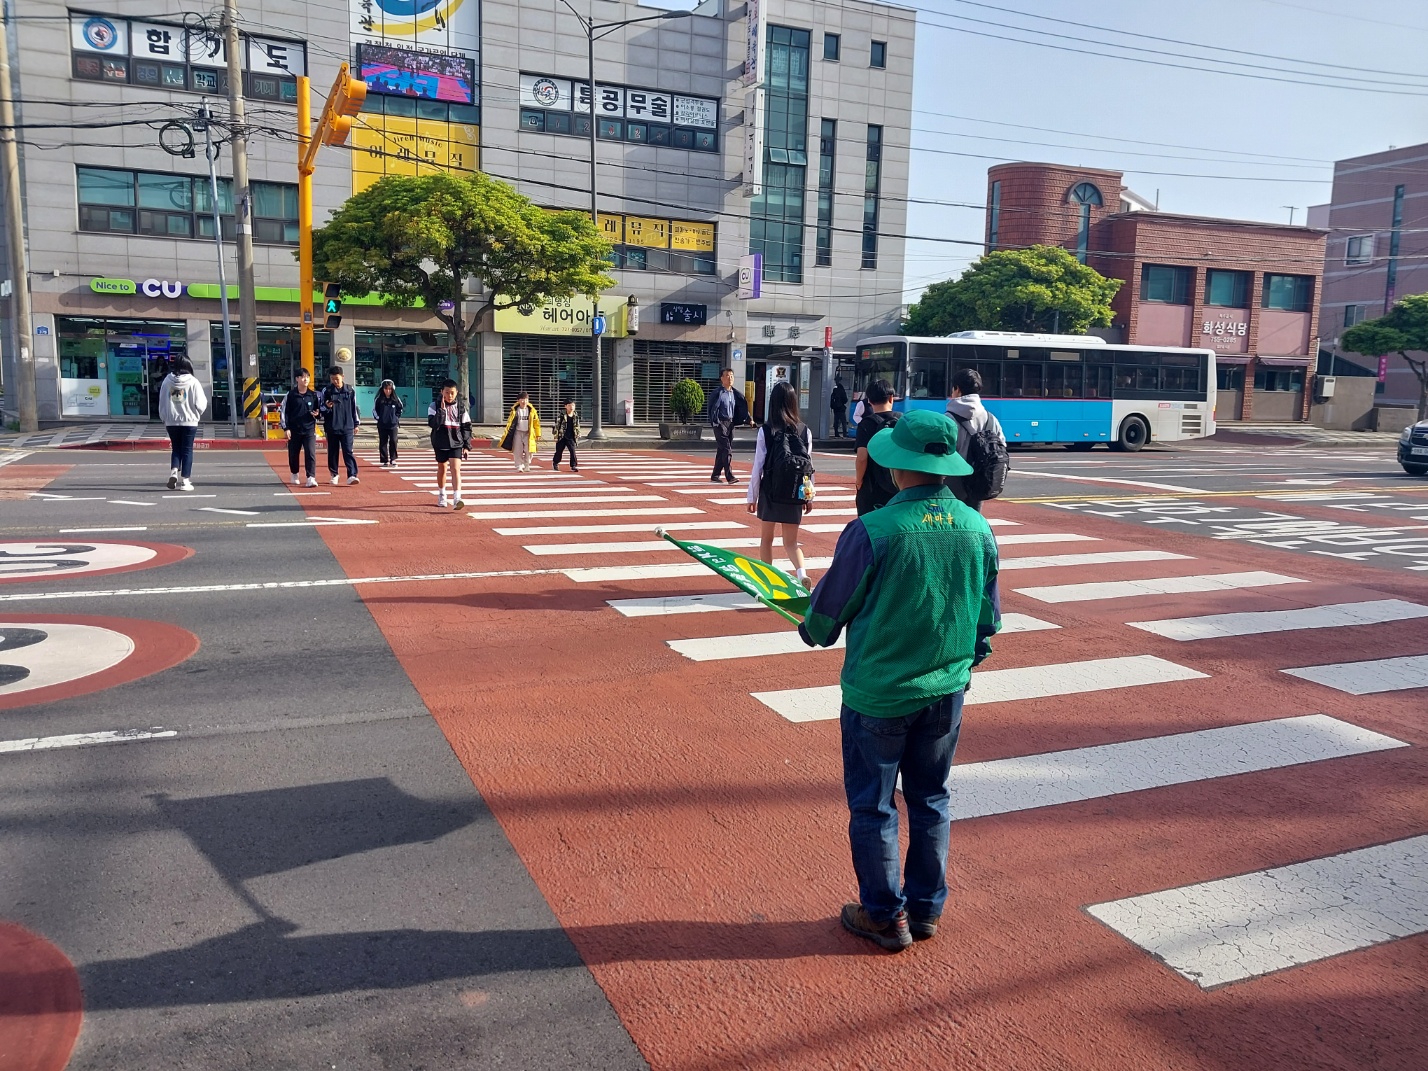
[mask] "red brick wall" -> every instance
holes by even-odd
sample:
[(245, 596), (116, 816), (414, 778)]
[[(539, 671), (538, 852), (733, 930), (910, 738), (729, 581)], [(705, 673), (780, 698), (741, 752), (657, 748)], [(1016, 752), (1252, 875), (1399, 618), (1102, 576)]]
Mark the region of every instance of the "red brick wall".
[(1034, 163), (1014, 163), (994, 166), (988, 172), (986, 227), (983, 239), (990, 250), (992, 188), (994, 183), (1001, 182), (997, 248), (1019, 248), (1037, 244), (1058, 245), (1074, 250), (1080, 218), (1080, 205), (1067, 200), (1070, 190), (1080, 182), (1091, 182), (1102, 193), (1103, 207), (1091, 209), (1092, 235), (1100, 221), (1118, 211), (1123, 182), (1121, 172)]

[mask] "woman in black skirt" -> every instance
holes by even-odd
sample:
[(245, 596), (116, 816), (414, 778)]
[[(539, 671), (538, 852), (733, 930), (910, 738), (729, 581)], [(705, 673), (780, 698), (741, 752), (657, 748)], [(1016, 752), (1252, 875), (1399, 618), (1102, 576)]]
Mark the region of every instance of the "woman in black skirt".
[(771, 564), (776, 525), (781, 527), (785, 550), (795, 569), (795, 575), (802, 583), (807, 581), (803, 551), (799, 544), (799, 527), (803, 515), (812, 509), (811, 477), (806, 496), (801, 503), (776, 501), (768, 494), (770, 445), (786, 432), (791, 433), (786, 441), (790, 450), (796, 450), (800, 440), (808, 459), (812, 454), (812, 434), (800, 419), (796, 390), (786, 382), (777, 382), (770, 394), (767, 419), (757, 437), (756, 453), (748, 484), (747, 511), (756, 514), (762, 523), (760, 551), (760, 559)]

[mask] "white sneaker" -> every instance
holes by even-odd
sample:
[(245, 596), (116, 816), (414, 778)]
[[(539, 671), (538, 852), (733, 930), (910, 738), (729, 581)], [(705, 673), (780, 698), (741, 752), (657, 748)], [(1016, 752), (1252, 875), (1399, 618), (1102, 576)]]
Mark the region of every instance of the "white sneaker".
[(330, 484), (335, 486), (339, 484), (339, 478), (336, 474), (330, 477)]
[(439, 507), (444, 508), (448, 507), (449, 502), (444, 492), (439, 494), (437, 504)]
[(293, 486), (300, 486), (302, 482), (301, 476), (297, 472), (292, 473), (291, 480)]
[(175, 488), (179, 481), (179, 468), (173, 468), (167, 481), (167, 487), (171, 490)]
[(360, 483), (358, 476), (353, 476), (348, 477), (347, 481), (348, 485), (355, 485)]
[(194, 486), (190, 479), (185, 478), (181, 480), (180, 487), (182, 491), (194, 491)]
[(318, 482), (315, 477), (308, 477), (306, 480), (305, 485), (310, 488), (318, 487)]

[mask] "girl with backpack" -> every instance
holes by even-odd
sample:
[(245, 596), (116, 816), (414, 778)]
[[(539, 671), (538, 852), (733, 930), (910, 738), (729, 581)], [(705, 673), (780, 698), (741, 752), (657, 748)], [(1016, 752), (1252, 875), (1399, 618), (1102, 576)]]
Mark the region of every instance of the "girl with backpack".
[(404, 406), (401, 398), (396, 394), (394, 381), (390, 379), (383, 379), (374, 403), (373, 417), (377, 425), (379, 442), (380, 462), (382, 466), (395, 465), (398, 459), (397, 450), (400, 421)]
[(806, 582), (805, 560), (799, 541), (799, 527), (803, 515), (811, 510), (814, 498), (811, 431), (800, 420), (796, 390), (786, 382), (775, 383), (769, 399), (768, 417), (757, 437), (756, 451), (747, 491), (747, 511), (756, 514), (762, 523), (760, 550), (760, 559), (771, 564), (776, 525), (781, 527), (785, 551), (795, 568), (795, 575), (800, 582)]

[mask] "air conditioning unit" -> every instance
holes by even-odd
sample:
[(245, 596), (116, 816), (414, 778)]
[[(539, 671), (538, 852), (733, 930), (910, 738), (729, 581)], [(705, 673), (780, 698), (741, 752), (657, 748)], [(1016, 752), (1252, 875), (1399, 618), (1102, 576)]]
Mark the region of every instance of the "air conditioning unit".
[(1336, 376), (1318, 376), (1315, 381), (1315, 389), (1317, 397), (1321, 400), (1327, 400), (1333, 398), (1335, 394), (1336, 380)]

